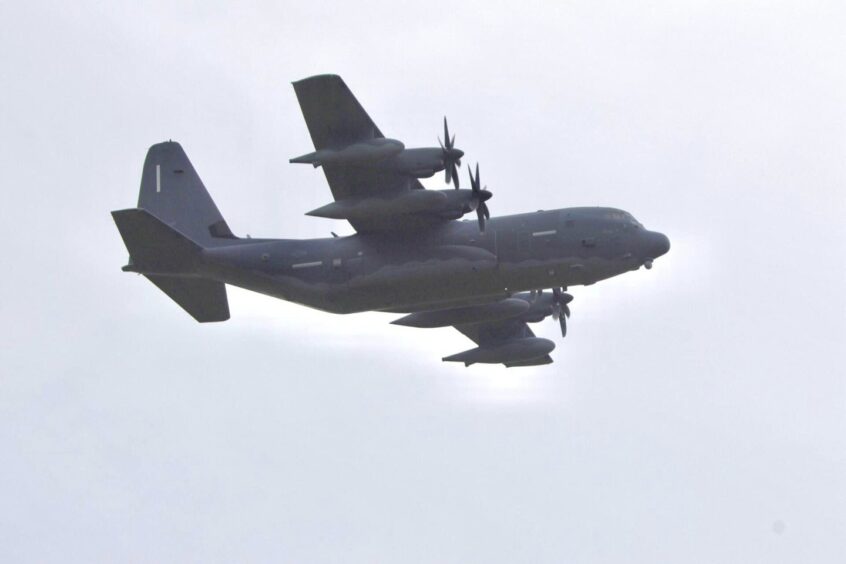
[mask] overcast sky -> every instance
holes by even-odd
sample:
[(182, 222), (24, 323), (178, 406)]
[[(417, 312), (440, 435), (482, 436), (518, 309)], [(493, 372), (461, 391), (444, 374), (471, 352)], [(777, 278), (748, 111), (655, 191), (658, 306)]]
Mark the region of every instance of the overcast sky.
[[(4, 177), (0, 224), (3, 240), (0, 315), (0, 562), (696, 562), (840, 563), (846, 553), (846, 293), (846, 5), (842, 2), (769, 2), (478, 2), (130, 2), (4, 2), (0, 8), (0, 168)], [(441, 363), (440, 358), (473, 345), (451, 328), (426, 331), (390, 326), (391, 316), (373, 313), (339, 317), (230, 288), (231, 321), (200, 326), (142, 277), (120, 272), (127, 255), (108, 211), (135, 206), (143, 158), (151, 143), (179, 140), (235, 233), (302, 238), (353, 233), (347, 224), (302, 215), (332, 199), (321, 172), (286, 161), (313, 148), (289, 82), (326, 71), (341, 74), (383, 132), (412, 146), (434, 146), (445, 114), (469, 163), (480, 161), (493, 215), (581, 205), (610, 205), (628, 210), (649, 228), (667, 233), (674, 247), (654, 267), (589, 287), (575, 287), (569, 335), (563, 343), (549, 319), (534, 330), (559, 342), (553, 366), (518, 370)]]

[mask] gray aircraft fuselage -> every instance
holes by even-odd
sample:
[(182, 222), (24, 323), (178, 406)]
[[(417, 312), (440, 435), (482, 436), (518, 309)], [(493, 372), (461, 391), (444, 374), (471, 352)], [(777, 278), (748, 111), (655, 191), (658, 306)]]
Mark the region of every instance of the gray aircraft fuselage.
[(344, 237), (303, 240), (273, 239), (217, 239), (214, 245), (202, 250), (193, 271), (197, 275), (333, 313), (349, 313), (373, 310), (403, 312), (450, 308), (497, 301), (517, 292), (561, 286), (588, 285), (647, 265), (670, 249), (666, 235), (646, 230), (627, 212), (610, 208), (588, 207), (546, 211), (491, 218), (483, 234), (475, 221), (451, 221), (413, 232), (371, 235), (365, 233)]

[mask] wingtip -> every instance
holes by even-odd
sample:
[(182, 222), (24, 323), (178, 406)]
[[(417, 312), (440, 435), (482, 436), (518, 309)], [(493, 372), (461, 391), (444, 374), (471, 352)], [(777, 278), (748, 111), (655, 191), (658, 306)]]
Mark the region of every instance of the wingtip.
[(173, 146), (177, 147), (181, 147), (180, 143), (169, 138), (168, 140), (160, 142), (154, 144), (149, 147), (150, 150), (157, 148), (171, 147)]
[(324, 73), (322, 74), (317, 74), (305, 77), (301, 79), (292, 82), (291, 84), (295, 86), (308, 81), (324, 79), (337, 79), (343, 81), (340, 75), (332, 73)]

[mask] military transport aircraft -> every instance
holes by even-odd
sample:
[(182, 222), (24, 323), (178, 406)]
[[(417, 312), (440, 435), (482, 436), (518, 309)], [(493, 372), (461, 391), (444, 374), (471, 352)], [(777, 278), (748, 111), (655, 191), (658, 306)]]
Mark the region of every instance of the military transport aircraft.
[[(321, 166), (335, 200), (308, 215), (348, 220), (357, 233), (351, 236), (309, 240), (238, 238), (232, 233), (178, 142), (166, 142), (151, 146), (144, 163), (138, 207), (111, 212), (131, 257), (123, 270), (143, 274), (199, 322), (223, 321), (229, 318), (226, 283), (332, 313), (377, 311), (406, 314), (392, 323), (417, 328), (454, 327), (478, 346), (442, 359), (465, 363), (501, 363), (509, 367), (549, 364), (553, 341), (536, 337), (527, 324), (552, 316), (565, 336), (571, 296), (565, 292), (567, 286), (586, 285), (646, 266), (670, 250), (667, 236), (646, 229), (627, 212), (610, 208), (569, 208), (490, 218), (487, 203), (492, 194), (481, 186), (478, 164), (469, 175), (471, 189), (459, 189), (457, 169), (462, 152), (455, 148), (444, 119), (444, 144), (439, 148), (405, 149), (402, 142), (386, 139), (339, 76), (322, 74), (293, 83), (316, 152), (291, 160)], [(416, 178), (428, 176), (445, 169), (453, 189), (426, 190)], [(476, 221), (457, 220), (476, 211)]]

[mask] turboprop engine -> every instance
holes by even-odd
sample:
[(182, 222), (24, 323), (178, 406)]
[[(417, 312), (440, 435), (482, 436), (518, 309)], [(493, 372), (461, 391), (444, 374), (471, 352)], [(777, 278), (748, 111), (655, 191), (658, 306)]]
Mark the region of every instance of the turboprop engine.
[[(394, 196), (381, 197), (348, 198), (339, 200), (310, 211), (306, 215), (331, 219), (356, 220), (363, 220), (412, 214), (426, 214), (446, 219), (455, 219), (474, 210), (478, 211), (478, 206), (491, 197), (490, 192), (479, 190), (457, 189), (459, 190), (410, 190)], [(483, 230), (484, 221), (480, 220), (480, 230)]]
[[(448, 309), (415, 312), (393, 321), (394, 324), (420, 328), (432, 328), (454, 326), (463, 331), (460, 326), (485, 325), (507, 327), (511, 320), (520, 323), (534, 323), (551, 316), (560, 323), (562, 336), (566, 336), (566, 319), (570, 314), (569, 303), (574, 299), (561, 288), (553, 288), (552, 295), (544, 294), (542, 290), (518, 293), (511, 297), (492, 303)], [(555, 348), (555, 344), (550, 340), (527, 335), (523, 331), (497, 336), (480, 338), (481, 333), (472, 339), (481, 346), (443, 358), (444, 361), (464, 362), (466, 366), (476, 363), (502, 363), (510, 367), (543, 364), (542, 358)]]
[(397, 155), (405, 149), (404, 144), (398, 140), (385, 138), (376, 138), (356, 143), (340, 149), (323, 149), (298, 157), (290, 159), (289, 163), (301, 163), (312, 164), (315, 168), (327, 164), (331, 165), (338, 164), (359, 164), (384, 160)]
[(341, 199), (306, 213), (309, 216), (349, 220), (366, 219), (424, 212), (432, 213), (441, 211), (447, 207), (447, 196), (441, 191), (419, 190), (413, 190), (401, 194), (397, 196), (384, 198), (376, 197)]
[(496, 303), (443, 310), (416, 312), (391, 322), (393, 324), (419, 328), (430, 328), (445, 327), (473, 323), (486, 323), (516, 317), (529, 310), (530, 305), (527, 301), (517, 298), (507, 298)]

